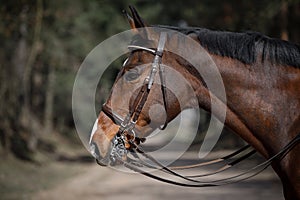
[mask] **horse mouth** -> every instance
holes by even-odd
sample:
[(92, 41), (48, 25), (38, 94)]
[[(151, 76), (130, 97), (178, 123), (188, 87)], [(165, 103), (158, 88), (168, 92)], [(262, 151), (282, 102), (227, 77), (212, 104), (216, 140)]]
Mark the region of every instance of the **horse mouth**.
[[(96, 160), (97, 163), (101, 166), (114, 166), (119, 165), (127, 161), (127, 154), (132, 147), (128, 141), (133, 141), (137, 146), (140, 142), (144, 142), (145, 138), (139, 138), (134, 135), (130, 134), (126, 132), (123, 134), (118, 134), (120, 126), (116, 125), (109, 116), (107, 116), (104, 112), (100, 112), (99, 117), (95, 122), (92, 131), (90, 135), (89, 144), (89, 150), (92, 155)], [(136, 130), (136, 132), (140, 132)]]
[(90, 151), (92, 155), (95, 159), (97, 164), (104, 167), (109, 166), (115, 165), (115, 164), (114, 160), (112, 160), (110, 155), (112, 150), (112, 149), (111, 145), (108, 151), (108, 154), (104, 157), (102, 157), (98, 149), (98, 147), (96, 143), (92, 142), (90, 145)]
[[(92, 131), (90, 135), (89, 144), (89, 150), (92, 155), (96, 160), (97, 164), (101, 166), (114, 166), (119, 165), (127, 161), (127, 155), (132, 147), (131, 143), (129, 141), (133, 142), (137, 145), (144, 142), (145, 138), (134, 137), (139, 135), (140, 132), (137, 128), (134, 135), (124, 132), (124, 134), (118, 134), (120, 126), (115, 124), (110, 117), (105, 114), (104, 112), (100, 112), (99, 117), (95, 122)], [(141, 121), (145, 124), (147, 122)], [(142, 124), (142, 128), (144, 124)]]
[(115, 165), (114, 161), (111, 157), (112, 152), (113, 150), (113, 146), (112, 141), (116, 133), (118, 132), (119, 128), (120, 127), (115, 124), (114, 124), (112, 120), (102, 112), (99, 114), (99, 118), (95, 121), (92, 131), (90, 135), (89, 144), (89, 150), (92, 155), (96, 160), (99, 165), (104, 166)]

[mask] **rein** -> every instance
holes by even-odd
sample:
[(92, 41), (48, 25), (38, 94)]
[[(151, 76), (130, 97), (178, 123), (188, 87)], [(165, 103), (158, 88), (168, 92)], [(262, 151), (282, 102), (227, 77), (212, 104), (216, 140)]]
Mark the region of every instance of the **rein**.
[[(221, 186), (240, 182), (246, 180), (255, 176), (263, 171), (272, 164), (273, 161), (277, 160), (281, 160), (291, 150), (300, 142), (300, 133), (291, 141), (280, 151), (262, 163), (255, 166), (248, 170), (237, 175), (226, 178), (216, 180), (212, 181), (202, 181), (196, 178), (213, 175), (225, 170), (218, 170), (213, 173), (211, 173), (199, 176), (185, 176), (178, 173), (174, 171), (169, 168), (164, 166), (150, 155), (144, 152), (141, 147), (136, 146), (138, 145), (133, 144), (136, 149), (132, 151), (137, 154), (140, 154), (155, 164), (157, 166), (150, 165), (144, 161), (136, 155), (133, 156), (139, 159), (138, 160), (128, 159), (130, 161), (124, 161), (121, 157), (117, 157), (117, 160), (125, 166), (126, 168), (144, 175), (150, 178), (163, 182), (175, 185), (187, 187), (208, 187)], [(150, 173), (145, 170), (141, 169), (141, 167), (145, 167), (152, 168), (171, 175), (178, 178), (183, 179), (185, 182), (176, 181), (171, 179), (164, 178)], [(227, 165), (231, 167), (240, 162), (248, 157), (248, 155), (255, 153), (251, 151), (244, 156), (233, 161)]]
[[(167, 99), (166, 82), (164, 74), (164, 67), (161, 63), (167, 36), (166, 32), (161, 32), (159, 40), (157, 50), (155, 50), (144, 47), (133, 45), (127, 46), (132, 49), (144, 50), (155, 55), (149, 76), (145, 78), (143, 85), (128, 112), (125, 118), (123, 118), (117, 114), (106, 104), (103, 105), (102, 110), (113, 122), (120, 126), (119, 130), (113, 140), (113, 145), (110, 157), (111, 164), (120, 163), (130, 170), (137, 172), (153, 179), (163, 182), (175, 185), (187, 187), (209, 187), (220, 186), (240, 182), (250, 178), (260, 173), (272, 164), (273, 161), (282, 159), (300, 140), (300, 133), (280, 151), (265, 161), (239, 174), (229, 177), (211, 181), (206, 181), (199, 179), (201, 178), (215, 175), (231, 168), (256, 153), (256, 150), (250, 148), (250, 144), (224, 157), (206, 162), (191, 165), (179, 166), (173, 166), (167, 167), (162, 164), (136, 144), (136, 141), (142, 141), (143, 139), (136, 137), (135, 128), (136, 123), (145, 104), (154, 82), (155, 75), (159, 70), (159, 75), (161, 83), (161, 88), (163, 96), (163, 103), (167, 113), (168, 108)], [(224, 163), (222, 167), (210, 173), (185, 176), (175, 171), (177, 170), (182, 170), (211, 165), (217, 163)], [(172, 176), (181, 180), (182, 181), (176, 181), (172, 179), (165, 178), (146, 171), (142, 168), (154, 169)], [(165, 129), (168, 123), (167, 119), (160, 129)], [(126, 150), (125, 143), (126, 142), (130, 144), (130, 148)], [(143, 160), (139, 155), (144, 156)]]

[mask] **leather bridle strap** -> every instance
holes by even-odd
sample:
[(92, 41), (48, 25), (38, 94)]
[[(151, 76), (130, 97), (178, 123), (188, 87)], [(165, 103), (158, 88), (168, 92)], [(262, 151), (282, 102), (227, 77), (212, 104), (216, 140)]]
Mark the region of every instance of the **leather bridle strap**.
[(160, 35), (159, 43), (158, 44), (157, 51), (155, 53), (154, 62), (153, 60), (152, 67), (149, 79), (148, 88), (150, 90), (154, 82), (154, 78), (156, 73), (157, 72), (159, 67), (161, 63), (162, 55), (163, 57), (163, 51), (166, 41), (167, 37), (167, 33), (166, 32), (162, 32)]
[(187, 187), (208, 187), (219, 186), (216, 184), (200, 184), (202, 185), (197, 184), (193, 185), (194, 184), (188, 184), (179, 182), (164, 178), (149, 173), (131, 164), (120, 159), (119, 162), (121, 163), (127, 168), (131, 170), (139, 173), (156, 180), (167, 183), (174, 185), (182, 186)]
[[(198, 168), (215, 164), (223, 162), (228, 163), (225, 165), (230, 165), (231, 162), (231, 166), (237, 164), (242, 161), (244, 160), (256, 152), (256, 150), (252, 150), (246, 154), (240, 157), (236, 158), (233, 157), (237, 156), (245, 152), (252, 146), (248, 145), (247, 145), (223, 157), (211, 160), (204, 162), (200, 162), (195, 164), (187, 165), (172, 165), (168, 167), (169, 169), (174, 170), (184, 170), (194, 168)], [(141, 164), (149, 168), (151, 168), (156, 169), (157, 167), (150, 164), (145, 161), (144, 161), (136, 154), (131, 152), (133, 157), (137, 159), (138, 160), (131, 160), (137, 162), (142, 162), (139, 164)]]
[(122, 117), (112, 112), (112, 109), (111, 109), (105, 104), (102, 105), (102, 110), (105, 114), (106, 115), (116, 124), (119, 125), (125, 120)]
[[(148, 78), (148, 91), (150, 92), (151, 89), (154, 82), (154, 79), (157, 72), (159, 69), (159, 73), (161, 82), (161, 87), (163, 99), (163, 101), (166, 113), (167, 115), (168, 111), (167, 95), (166, 88), (166, 83), (164, 71), (164, 67), (161, 63), (162, 58), (165, 45), (167, 38), (167, 34), (166, 32), (162, 32), (159, 39), (158, 46), (156, 51), (152, 49), (135, 45), (129, 45), (128, 48), (133, 49), (144, 50), (151, 53), (155, 55), (151, 70), (150, 75)], [(166, 119), (162, 127), (159, 127), (159, 129), (164, 130), (167, 126), (168, 123), (167, 119)], [(143, 102), (140, 103), (141, 107), (140, 112), (144, 105), (141, 104), (146, 102), (141, 101)]]
[(167, 116), (168, 118), (168, 100), (167, 95), (166, 82), (164, 70), (164, 66), (162, 63), (159, 67), (159, 72), (161, 83), (161, 88), (163, 99), (164, 106), (166, 114), (166, 118), (164, 123), (163, 126), (159, 127), (159, 129), (163, 130), (167, 127), (168, 121)]
[[(146, 167), (148, 167), (170, 174), (176, 177), (178, 177), (187, 181), (199, 183), (204, 184), (202, 183), (208, 184), (212, 183), (216, 183), (229, 184), (229, 183), (223, 181), (230, 180), (231, 178), (220, 179), (216, 181), (201, 181), (193, 178), (198, 178), (202, 177), (211, 176), (222, 172), (232, 167), (236, 164), (247, 158), (255, 153), (255, 150), (253, 150), (241, 157), (233, 161), (213, 172), (212, 172), (205, 174), (190, 176), (186, 176), (182, 175), (163, 165), (158, 161), (150, 155), (148, 154), (140, 147), (135, 146), (136, 148), (136, 152), (139, 153), (152, 162), (158, 166), (156, 167), (152, 165)], [(236, 178), (247, 174), (247, 173), (236, 177)], [(143, 162), (139, 164), (143, 164), (145, 162)], [(234, 180), (235, 183), (238, 180)], [(249, 173), (252, 172), (253, 171), (249, 171)], [(134, 162), (138, 163), (137, 161)]]
[[(209, 161), (205, 162), (201, 162), (196, 164), (190, 165), (175, 166), (171, 166), (167, 167), (168, 169), (164, 171), (169, 174), (168, 170), (183, 170), (192, 168), (196, 168), (207, 166), (218, 163), (225, 163), (227, 164), (223, 165), (218, 169), (212, 172), (203, 174), (190, 176), (186, 176), (186, 177), (191, 178), (195, 178), (211, 176), (224, 171), (230, 168), (231, 168), (237, 164), (248, 158), (256, 152), (256, 150), (252, 150), (249, 152), (241, 156), (242, 157), (234, 158), (234, 157), (246, 151), (250, 146), (248, 145), (224, 157)], [(157, 161), (148, 154), (144, 152), (140, 147), (136, 153), (135, 154), (135, 150), (131, 151), (130, 150), (131, 155), (136, 159), (132, 159), (129, 161), (137, 165), (146, 167), (151, 169), (162, 170), (163, 170), (163, 167), (157, 167), (161, 165), (162, 164), (157, 164), (158, 161)], [(142, 154), (147, 159), (156, 164), (158, 166), (156, 166), (145, 161), (139, 157), (138, 153)], [(131, 159), (128, 156), (127, 159)]]
[(235, 151), (234, 152), (220, 158), (219, 158), (212, 160), (207, 161), (189, 165), (175, 166), (170, 166), (169, 168), (173, 170), (183, 170), (188, 169), (201, 167), (210, 165), (226, 161), (244, 152), (250, 148), (251, 146), (249, 145), (247, 145)]

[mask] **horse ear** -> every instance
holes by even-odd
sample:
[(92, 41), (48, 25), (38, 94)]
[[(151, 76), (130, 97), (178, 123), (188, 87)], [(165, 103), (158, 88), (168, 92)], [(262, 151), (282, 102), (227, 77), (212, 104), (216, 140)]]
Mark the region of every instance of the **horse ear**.
[(140, 16), (137, 11), (133, 6), (129, 6), (129, 8), (132, 14), (134, 23), (136, 28), (142, 28), (146, 27), (146, 25), (143, 20)]
[(133, 19), (127, 12), (126, 10), (123, 10), (123, 13), (126, 18), (127, 19), (132, 30), (136, 30), (136, 28), (137, 28)]
[[(133, 6), (129, 6), (130, 12), (131, 10), (132, 18), (124, 9), (123, 13), (127, 19), (133, 32), (138, 33), (140, 33), (141, 32), (137, 29), (139, 28), (146, 28), (147, 26), (144, 22), (142, 18), (140, 16), (137, 11)], [(146, 35), (144, 36), (147, 36), (147, 32)], [(143, 33), (145, 33), (144, 30)]]

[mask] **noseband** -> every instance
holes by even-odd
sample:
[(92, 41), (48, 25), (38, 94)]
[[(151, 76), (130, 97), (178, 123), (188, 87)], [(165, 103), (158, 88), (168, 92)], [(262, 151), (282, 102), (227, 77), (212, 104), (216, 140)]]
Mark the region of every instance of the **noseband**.
[[(161, 88), (163, 96), (163, 101), (166, 112), (167, 113), (168, 106), (167, 101), (166, 83), (164, 73), (164, 67), (165, 66), (161, 65), (163, 53), (167, 37), (167, 32), (161, 32), (160, 36), (157, 49), (155, 50), (141, 46), (131, 45), (128, 46), (129, 49), (134, 49), (143, 50), (155, 55), (154, 59), (152, 63), (150, 74), (146, 77), (140, 90), (138, 94), (133, 103), (132, 109), (131, 107), (128, 113), (124, 119), (119, 115), (114, 113), (112, 109), (108, 107), (105, 103), (102, 108), (102, 111), (116, 123), (120, 127), (116, 135), (113, 140), (113, 149), (110, 156), (111, 161), (114, 162), (118, 156), (120, 158), (127, 155), (127, 151), (124, 145), (127, 138), (132, 142), (137, 139), (135, 131), (135, 126), (142, 110), (146, 102), (154, 82), (155, 76), (158, 70), (159, 72), (161, 83)], [(160, 129), (162, 130), (166, 128), (167, 124), (167, 119), (163, 125)]]

